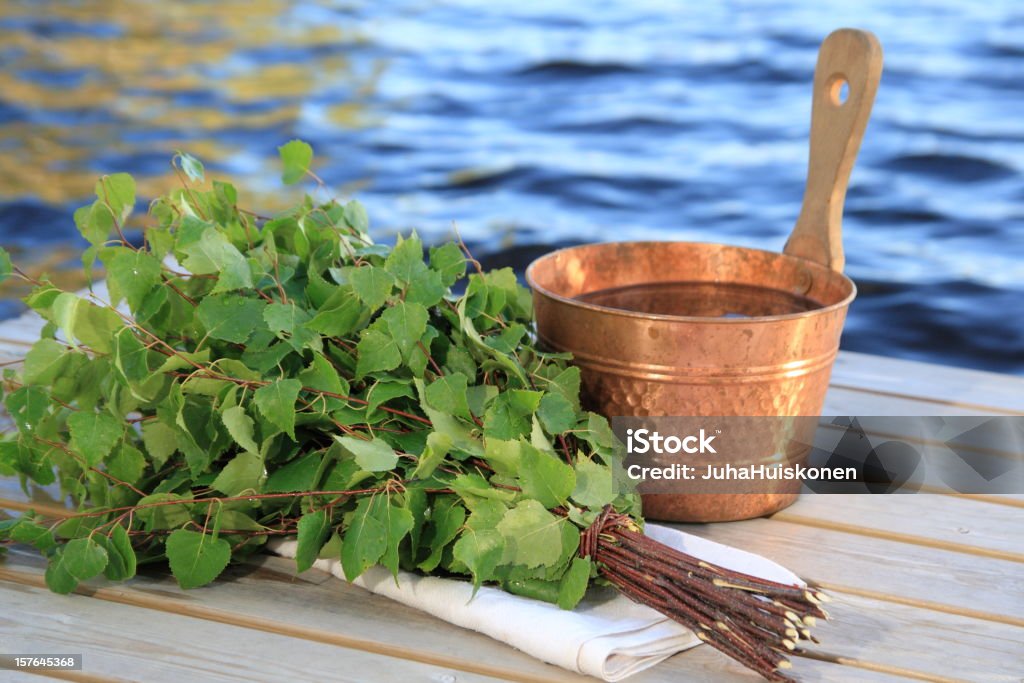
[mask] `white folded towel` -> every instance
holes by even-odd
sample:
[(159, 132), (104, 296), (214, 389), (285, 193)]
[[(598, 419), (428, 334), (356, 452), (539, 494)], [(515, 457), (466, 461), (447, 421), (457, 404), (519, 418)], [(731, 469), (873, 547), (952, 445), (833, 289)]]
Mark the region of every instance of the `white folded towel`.
[[(611, 590), (590, 595), (573, 611), (563, 610), (552, 604), (510, 594), (498, 588), (483, 586), (474, 597), (469, 581), (423, 576), (406, 572), (399, 572), (398, 581), (384, 568), (374, 567), (358, 578), (354, 584), (462, 627), (478, 631), (545, 661), (572, 671), (610, 681), (619, 681), (701, 642), (690, 630), (648, 607), (635, 603)], [(656, 540), (711, 563), (783, 583), (802, 583), (796, 575), (766, 558), (659, 525), (646, 524), (646, 533)], [(269, 545), (274, 552), (285, 557), (295, 557), (295, 540), (276, 540)], [(313, 566), (345, 579), (339, 560), (319, 560)]]

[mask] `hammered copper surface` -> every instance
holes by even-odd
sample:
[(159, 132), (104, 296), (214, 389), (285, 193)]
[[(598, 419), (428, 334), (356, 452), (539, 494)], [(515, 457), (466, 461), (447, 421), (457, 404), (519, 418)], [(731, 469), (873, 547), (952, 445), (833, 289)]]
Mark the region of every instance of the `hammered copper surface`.
[[(819, 416), (848, 306), (855, 294), (854, 284), (842, 274), (841, 218), (847, 184), (871, 110), (882, 68), (882, 50), (875, 35), (855, 29), (838, 29), (823, 40), (815, 69), (807, 182), (800, 214), (783, 254), (713, 244), (636, 242), (590, 245), (561, 250), (536, 260), (526, 273), (533, 290), (539, 341), (552, 348), (572, 352), (582, 372), (584, 398), (591, 408), (607, 416)], [(663, 315), (622, 310), (575, 300), (580, 296), (614, 288), (660, 283), (729, 283), (785, 292), (814, 301), (819, 307), (790, 314), (746, 317)], [(760, 494), (702, 494), (698, 479), (689, 493), (644, 496), (644, 513), (651, 518), (684, 521), (732, 520), (768, 514), (794, 502), (800, 483), (781, 481), (776, 489)], [(770, 458), (771, 434), (750, 436), (750, 453), (730, 454), (729, 461), (736, 465)]]
[[(630, 242), (580, 246), (556, 251), (533, 262), (526, 274), (533, 291), (539, 342), (552, 349), (571, 352), (582, 372), (583, 394), (587, 407), (604, 415), (757, 416), (820, 415), (847, 308), (856, 291), (848, 277), (813, 262), (776, 253), (712, 244), (665, 242)], [(728, 282), (780, 290), (812, 299), (819, 307), (795, 314), (742, 318), (720, 318), (654, 315), (609, 308), (578, 301), (576, 297), (605, 289), (656, 282)], [(694, 481), (689, 495), (645, 495), (644, 512), (650, 518), (679, 521), (723, 521), (769, 514), (795, 501), (800, 482), (782, 481), (768, 494), (702, 494), (700, 481)], [(752, 442), (749, 456), (728, 458), (734, 465), (769, 458), (774, 451)]]

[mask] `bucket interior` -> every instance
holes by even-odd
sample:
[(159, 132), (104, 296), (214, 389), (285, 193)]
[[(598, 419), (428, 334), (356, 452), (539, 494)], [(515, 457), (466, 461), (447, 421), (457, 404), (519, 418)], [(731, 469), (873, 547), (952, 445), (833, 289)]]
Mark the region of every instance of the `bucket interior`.
[(536, 261), (527, 273), (531, 285), (545, 294), (591, 305), (652, 315), (722, 319), (796, 315), (832, 306), (848, 304), (855, 291), (853, 283), (844, 275), (816, 263), (774, 252), (713, 244), (676, 242), (627, 242), (588, 245), (556, 251)]

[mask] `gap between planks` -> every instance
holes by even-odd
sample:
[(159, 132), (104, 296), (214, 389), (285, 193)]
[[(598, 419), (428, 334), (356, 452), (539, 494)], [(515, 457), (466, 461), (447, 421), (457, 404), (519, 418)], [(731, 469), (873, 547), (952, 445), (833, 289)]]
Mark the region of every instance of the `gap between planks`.
[(924, 681), (931, 683), (963, 683), (962, 679), (950, 678), (895, 666), (882, 664), (846, 657), (825, 652), (806, 651), (794, 656), (850, 667), (863, 669), (875, 672), (899, 676), (910, 679)]
[(993, 504), (1020, 508), (1024, 508), (1024, 498), (1020, 497), (1020, 494), (976, 494), (962, 493), (947, 491), (928, 486), (922, 486), (921, 490), (925, 492), (936, 493)]
[(915, 535), (889, 531), (829, 520), (817, 519), (787, 512), (779, 512), (768, 517), (771, 519), (806, 526), (877, 538), (953, 552), (1024, 563), (1024, 554), (975, 546)]
[(913, 598), (840, 584), (827, 581), (809, 581), (813, 586), (827, 591), (841, 593), (938, 612), (1004, 624), (1024, 628), (1024, 617), (1018, 617), (962, 607), (917, 598)]

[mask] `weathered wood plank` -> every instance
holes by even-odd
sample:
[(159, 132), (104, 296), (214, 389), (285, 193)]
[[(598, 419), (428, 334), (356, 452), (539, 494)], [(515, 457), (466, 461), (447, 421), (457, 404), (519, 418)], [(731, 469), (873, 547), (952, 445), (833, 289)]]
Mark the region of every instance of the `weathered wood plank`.
[[(151, 610), (80, 596), (56, 596), (43, 587), (6, 582), (1, 587), (5, 609), (0, 618), (0, 632), (6, 650), (21, 651), (75, 652), (83, 654), (83, 670), (87, 673), (121, 678), (126, 675), (138, 680), (173, 683), (198, 677), (204, 681), (297, 680), (411, 682), (455, 681), (456, 672), (443, 668), (341, 647), (165, 613), (156, 621)], [(458, 681), (484, 682), (498, 679), (457, 671)]]
[[(277, 633), (318, 642), (355, 646), (357, 640), (369, 641), (360, 647), (421, 661), (440, 662), (461, 670), (496, 672), (516, 681), (583, 681), (592, 680), (543, 663), (489, 638), (448, 624), (435, 618), (350, 585), (315, 569), (295, 577), (293, 562), (270, 556), (255, 558), (249, 566), (231, 568), (213, 588), (182, 592), (166, 575), (141, 575), (127, 585), (111, 586), (105, 582), (90, 582), (89, 593), (100, 600), (115, 601), (147, 608), (259, 629), (272, 628)], [(695, 682), (754, 683), (761, 679), (710, 648), (702, 646), (680, 654), (663, 663), (630, 679), (638, 683), (666, 683), (682, 679)], [(856, 671), (828, 662), (802, 659), (795, 662), (795, 670), (805, 681), (839, 681), (852, 679), (893, 683), (896, 679), (882, 673)], [(0, 564), (0, 580), (16, 573), (22, 577), (40, 577), (42, 562), (29, 554), (16, 550), (6, 564)]]
[[(14, 665), (6, 655), (0, 655), (0, 678), (6, 683), (45, 683), (49, 681), (70, 680), (79, 680), (77, 675), (81, 673), (76, 671), (58, 672), (53, 672), (59, 676), (63, 675), (65, 678), (57, 678), (39, 671), (31, 672), (14, 668)], [(101, 679), (95, 683), (107, 683), (112, 679)]]
[(803, 525), (813, 525), (919, 545), (925, 545), (953, 551), (1024, 562), (1024, 550), (1020, 541), (1024, 536), (1024, 510), (1006, 506), (998, 506), (965, 498), (925, 493), (909, 495), (803, 495), (793, 506), (774, 515), (771, 519)]
[(712, 525), (678, 525), (685, 531), (761, 554), (786, 566), (808, 580), (830, 589), (992, 621), (1024, 626), (1024, 573), (1017, 562), (978, 556), (769, 519)]
[(973, 681), (978, 683), (1008, 681), (1021, 670), (1021, 654), (1024, 650), (1024, 629), (1017, 627), (839, 593), (835, 593), (833, 602), (827, 606), (832, 619), (814, 630), (822, 644), (806, 646), (810, 653), (836, 655), (849, 659), (870, 662), (897, 669), (907, 669), (939, 678), (944, 677)]
[(832, 373), (832, 384), (837, 387), (846, 387), (885, 393), (897, 396), (921, 397), (963, 406), (1020, 414), (1024, 412), (1024, 378), (1002, 374), (845, 351), (838, 354)]

